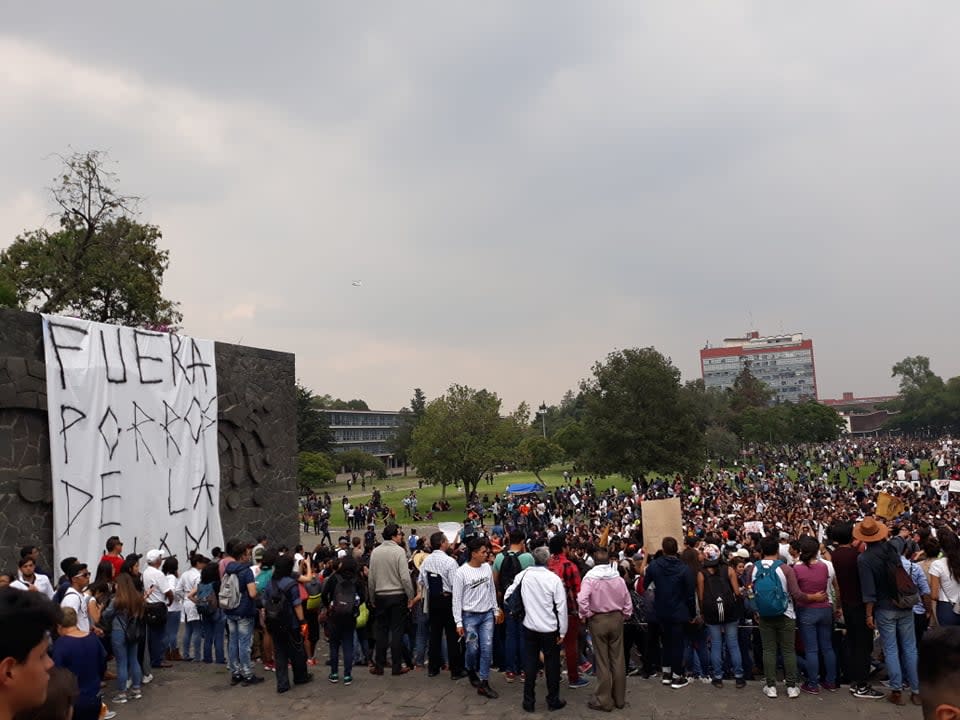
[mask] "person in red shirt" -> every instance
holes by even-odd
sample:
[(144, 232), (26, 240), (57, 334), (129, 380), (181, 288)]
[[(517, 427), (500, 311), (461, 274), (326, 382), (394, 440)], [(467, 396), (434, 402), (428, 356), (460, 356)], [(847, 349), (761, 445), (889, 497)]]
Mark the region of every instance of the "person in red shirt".
[(114, 577), (118, 576), (124, 561), (123, 552), (123, 542), (116, 536), (112, 536), (106, 540), (106, 552), (102, 557), (100, 562), (109, 562), (114, 568)]
[(560, 577), (567, 593), (568, 630), (564, 638), (564, 652), (568, 675), (569, 687), (573, 689), (582, 688), (589, 684), (589, 680), (579, 676), (578, 658), (579, 654), (578, 646), (580, 625), (577, 608), (577, 599), (580, 589), (581, 578), (577, 565), (566, 556), (567, 542), (565, 534), (559, 532), (549, 540), (550, 557), (547, 568)]

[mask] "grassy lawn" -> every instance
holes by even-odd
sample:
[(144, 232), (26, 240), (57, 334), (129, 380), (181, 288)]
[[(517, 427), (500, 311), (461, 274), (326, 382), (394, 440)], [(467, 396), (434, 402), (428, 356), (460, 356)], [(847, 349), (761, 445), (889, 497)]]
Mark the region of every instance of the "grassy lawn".
[[(403, 524), (410, 525), (401, 501), (411, 490), (415, 490), (418, 500), (418, 510), (425, 515), (435, 501), (441, 498), (443, 488), (439, 485), (418, 487), (419, 478), (411, 475), (405, 478), (401, 476), (392, 477), (376, 484), (381, 492), (382, 501), (388, 506), (396, 510), (399, 521)], [(356, 485), (351, 493), (346, 493), (346, 484), (341, 483), (325, 486), (320, 490), (329, 492), (334, 501), (334, 508), (332, 512), (332, 523), (336, 526), (343, 525), (343, 516), (339, 508), (339, 500), (345, 493), (354, 504), (370, 502), (373, 485), (368, 481), (366, 491), (359, 491)], [(485, 493), (492, 500), (496, 493), (502, 494), (509, 484), (535, 482), (536, 478), (532, 472), (517, 471), (495, 474), (493, 486), (482, 482), (477, 489), (481, 499)], [(463, 522), (466, 502), (463, 489), (448, 485), (446, 489), (446, 498), (453, 508), (449, 512), (434, 513), (433, 523), (448, 521)], [(570, 470), (569, 466), (559, 465), (540, 473), (542, 483), (550, 489), (564, 484), (562, 472), (566, 469)], [(622, 490), (629, 490), (630, 482), (616, 475), (598, 483), (600, 489), (616, 486)]]
[[(435, 501), (441, 498), (443, 488), (439, 485), (418, 487), (419, 478), (411, 474), (407, 477), (395, 476), (377, 483), (384, 503), (396, 510), (399, 523), (410, 526), (411, 522), (406, 515), (401, 500), (412, 490), (416, 491), (419, 511), (425, 515)], [(346, 493), (354, 504), (370, 502), (373, 485), (368, 481), (366, 491), (359, 490), (359, 485), (347, 494), (345, 483), (324, 486), (319, 492), (328, 492), (333, 500), (332, 524), (335, 528), (344, 526), (342, 513), (339, 509), (340, 499)], [(532, 472), (515, 471), (495, 475), (493, 486), (482, 482), (477, 489), (481, 499), (485, 493), (491, 500), (497, 492), (502, 495), (509, 484), (535, 482), (536, 478)], [(462, 522), (464, 518), (465, 500), (462, 486), (459, 490), (451, 485), (446, 487), (446, 498), (453, 508), (449, 512), (434, 513), (432, 524), (447, 521)], [(572, 469), (568, 466), (558, 465), (540, 473), (541, 480), (548, 489), (564, 485), (563, 471)], [(598, 489), (602, 491), (614, 486), (623, 491), (629, 491), (631, 482), (618, 475), (605, 478), (597, 482)], [(867, 464), (857, 470), (858, 480), (861, 485), (876, 469), (876, 465)], [(931, 470), (928, 463), (924, 462), (920, 469), (923, 474)], [(821, 471), (819, 465), (814, 465), (813, 470), (818, 476)], [(797, 472), (791, 471), (787, 473), (795, 481)]]

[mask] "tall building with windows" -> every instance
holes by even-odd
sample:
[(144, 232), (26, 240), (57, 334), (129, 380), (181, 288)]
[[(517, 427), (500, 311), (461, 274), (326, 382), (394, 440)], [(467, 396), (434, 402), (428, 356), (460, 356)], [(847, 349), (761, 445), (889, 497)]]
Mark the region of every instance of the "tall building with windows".
[(732, 387), (735, 379), (747, 365), (754, 376), (768, 385), (773, 392), (775, 402), (798, 402), (817, 399), (817, 391), (813, 344), (812, 340), (803, 338), (802, 332), (762, 337), (755, 330), (743, 337), (725, 338), (721, 347), (708, 346), (700, 350), (701, 369), (705, 387), (727, 389)]
[(336, 453), (350, 449), (357, 449), (381, 458), (389, 470), (397, 467), (389, 447), (389, 441), (395, 437), (401, 418), (399, 411), (370, 411), (321, 409), (317, 411), (325, 414), (334, 437), (333, 448)]

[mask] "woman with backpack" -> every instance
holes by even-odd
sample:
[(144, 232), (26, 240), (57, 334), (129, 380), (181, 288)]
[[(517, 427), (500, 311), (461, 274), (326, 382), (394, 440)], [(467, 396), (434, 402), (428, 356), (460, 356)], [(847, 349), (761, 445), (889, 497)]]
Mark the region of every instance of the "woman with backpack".
[(212, 663), (215, 656), (217, 664), (226, 664), (225, 657), (224, 635), (226, 619), (218, 604), (218, 597), (220, 586), (220, 576), (217, 562), (209, 562), (201, 571), (199, 585), (187, 596), (195, 605), (202, 624), (203, 656), (203, 663)]
[[(799, 539), (799, 561), (793, 567), (802, 596), (796, 600), (797, 620), (805, 650), (804, 661), (808, 680), (801, 685), (801, 690), (810, 694), (819, 694), (821, 686), (828, 691), (837, 691), (837, 663), (832, 641), (834, 610), (827, 591), (835, 581), (826, 562), (818, 559), (819, 544), (813, 536), (805, 535)], [(821, 656), (825, 667), (825, 678), (821, 685), (819, 672)]]
[(710, 639), (711, 651), (712, 685), (718, 688), (723, 688), (723, 645), (725, 640), (737, 688), (742, 689), (746, 685), (739, 645), (738, 624), (741, 617), (741, 606), (738, 600), (740, 588), (736, 573), (733, 568), (721, 562), (721, 552), (715, 544), (705, 546), (703, 568), (697, 575), (697, 593), (701, 610)]
[(323, 588), (323, 598), (324, 606), (329, 608), (327, 618), (330, 635), (330, 673), (328, 678), (331, 683), (338, 683), (339, 653), (342, 647), (344, 668), (343, 685), (349, 685), (352, 681), (352, 671), (354, 656), (354, 634), (356, 627), (356, 619), (360, 604), (366, 601), (363, 585), (358, 579), (357, 564), (351, 555), (347, 555), (339, 560), (336, 571), (326, 581)]
[(274, 658), (278, 693), (286, 693), (291, 687), (287, 668), (288, 664), (292, 667), (294, 684), (301, 685), (311, 681), (314, 677), (308, 673), (303, 634), (305, 626), (304, 613), (299, 583), (293, 576), (294, 558), (287, 554), (269, 558), (273, 565), (271, 576), (262, 594), (264, 624), (269, 635)]
[[(104, 611), (103, 617), (109, 621), (112, 627), (111, 636), (113, 652), (116, 659), (118, 691), (112, 702), (119, 704), (127, 702), (128, 696), (138, 700), (142, 695), (142, 668), (138, 659), (138, 644), (147, 635), (144, 621), (145, 603), (142, 593), (137, 589), (130, 573), (121, 572), (117, 577), (115, 594), (110, 603)], [(128, 679), (131, 685), (129, 696), (127, 692)]]

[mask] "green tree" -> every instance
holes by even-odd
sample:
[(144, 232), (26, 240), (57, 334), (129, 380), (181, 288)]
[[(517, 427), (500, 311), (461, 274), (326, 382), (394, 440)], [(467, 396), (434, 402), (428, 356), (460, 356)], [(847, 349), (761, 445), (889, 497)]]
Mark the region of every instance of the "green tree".
[(792, 442), (805, 443), (829, 442), (838, 439), (845, 426), (844, 420), (834, 408), (819, 403), (814, 400), (800, 403), (786, 405), (789, 411)]
[(680, 372), (671, 361), (653, 348), (634, 349), (611, 352), (605, 360), (594, 365), (592, 379), (583, 381), (581, 390), (585, 398), (583, 425), (586, 437), (583, 459), (586, 469), (603, 475), (618, 473), (637, 481), (650, 471), (669, 472), (694, 470), (703, 460), (702, 435), (697, 429), (695, 413), (688, 395), (681, 392)]
[(945, 381), (931, 370), (929, 358), (923, 356), (907, 357), (893, 366), (893, 377), (899, 377), (901, 394), (898, 399), (888, 404), (887, 408), (898, 413), (888, 421), (889, 428), (909, 432), (960, 432), (960, 376)]
[(13, 308), (17, 307), (18, 303), (16, 287), (12, 281), (0, 276), (0, 307), (6, 307)]
[(768, 385), (754, 376), (750, 368), (750, 363), (746, 362), (743, 368), (736, 378), (730, 391), (729, 404), (733, 413), (739, 413), (750, 407), (760, 408), (769, 406), (774, 394)]
[(415, 388), (413, 397), (411, 400), (410, 409), (417, 421), (419, 421), (423, 416), (426, 410), (427, 400), (426, 396), (421, 388)]
[(347, 401), (337, 398), (333, 398), (330, 394), (326, 394), (319, 396), (314, 396), (312, 401), (315, 407), (323, 409), (334, 410), (370, 411), (366, 402), (360, 399), (354, 399)]
[(444, 497), (448, 483), (462, 482), (467, 496), (474, 492), (485, 473), (490, 471), (499, 463), (512, 460), (529, 418), (529, 412), (524, 404), (508, 417), (500, 417), (501, 401), (496, 394), (486, 390), (478, 390), (455, 384), (445, 394), (428, 403), (423, 417), (413, 433), (413, 443), (410, 456), (421, 475), (441, 483)]
[(562, 456), (564, 451), (559, 445), (544, 438), (540, 435), (531, 435), (521, 440), (517, 448), (516, 459), (521, 469), (528, 470), (534, 473), (538, 481), (541, 481), (540, 472), (559, 460)]
[(575, 462), (579, 459), (586, 445), (586, 434), (582, 423), (577, 421), (573, 421), (561, 427), (552, 437), (553, 441), (562, 449), (564, 458), (569, 461)]
[(329, 456), (323, 453), (315, 452), (300, 452), (297, 457), (298, 481), (302, 487), (315, 488), (334, 481), (336, 473), (331, 464)]
[(296, 387), (297, 419), (297, 443), (299, 452), (322, 453), (332, 451), (334, 438), (325, 413), (319, 412), (314, 404), (314, 397), (310, 389), (297, 380)]
[(169, 252), (158, 248), (162, 235), (158, 226), (136, 222), (136, 197), (119, 194), (115, 173), (109, 169), (107, 155), (99, 150), (63, 157), (63, 170), (50, 193), (59, 210), (59, 228), (52, 232), (42, 228), (25, 232), (0, 254), (0, 274), (16, 288), (16, 302), (19, 307), (49, 313), (68, 314), (91, 320), (174, 330), (182, 318), (176, 303), (164, 298), (161, 292), (163, 277), (169, 265)]
[(413, 432), (426, 411), (426, 396), (420, 388), (415, 388), (409, 408), (401, 408), (397, 431), (393, 438), (388, 442), (388, 446), (397, 461), (403, 464), (404, 476), (406, 476), (410, 450), (413, 443)]
[(351, 449), (336, 454), (333, 461), (339, 464), (345, 472), (350, 473), (353, 484), (365, 477), (367, 473), (380, 474), (385, 471), (385, 466), (381, 459), (373, 455), (357, 449)]
[(710, 424), (704, 432), (704, 444), (708, 459), (715, 460), (731, 461), (737, 458), (740, 450), (740, 442), (736, 435), (725, 427), (715, 424)]

